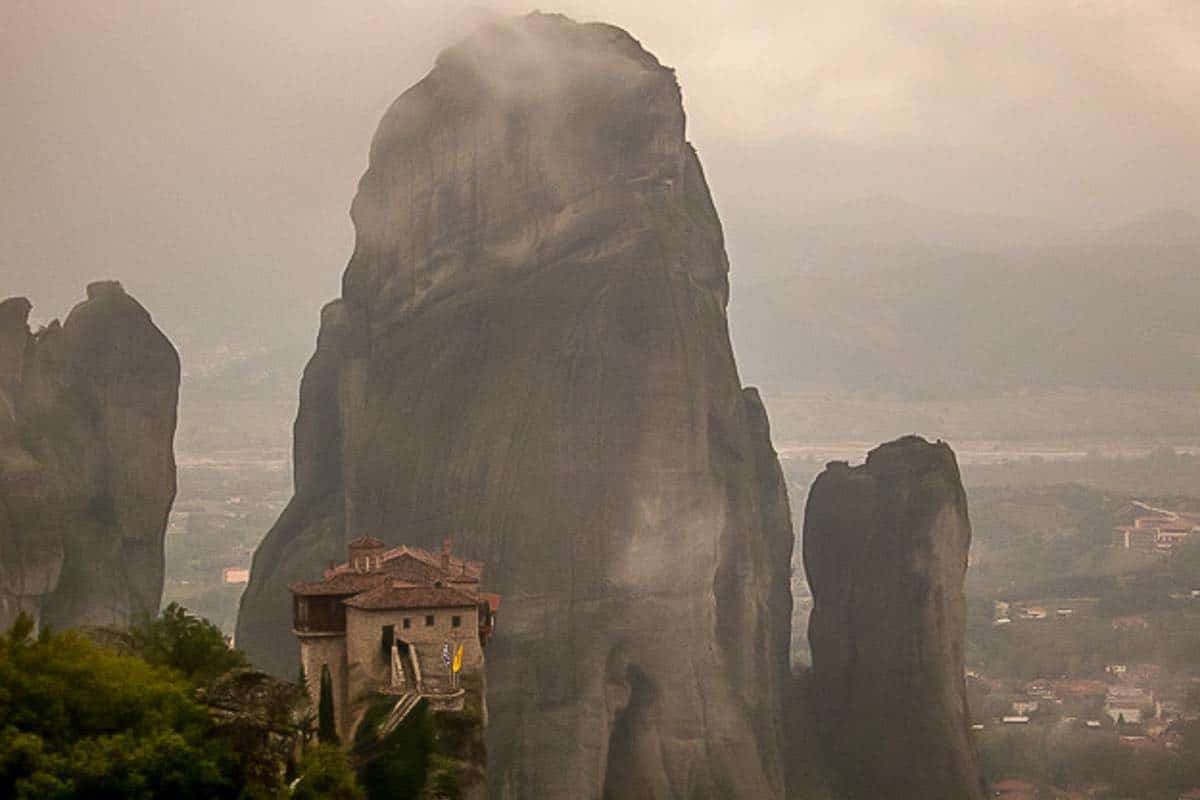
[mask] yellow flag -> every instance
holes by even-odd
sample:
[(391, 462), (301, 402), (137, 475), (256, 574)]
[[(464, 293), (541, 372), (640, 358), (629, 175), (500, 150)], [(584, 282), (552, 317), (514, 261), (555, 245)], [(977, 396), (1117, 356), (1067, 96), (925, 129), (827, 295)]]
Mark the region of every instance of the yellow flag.
[(463, 644), (460, 644), (457, 649), (453, 659), (452, 668), (453, 673), (458, 673), (461, 669), (464, 649)]

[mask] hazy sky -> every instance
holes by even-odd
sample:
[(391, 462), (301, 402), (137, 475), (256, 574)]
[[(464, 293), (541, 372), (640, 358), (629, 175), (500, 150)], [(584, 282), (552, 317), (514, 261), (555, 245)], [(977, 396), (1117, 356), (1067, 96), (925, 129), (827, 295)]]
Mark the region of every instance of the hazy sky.
[[(437, 52), (488, 13), (469, 3), (329, 0), (0, 0), (0, 295), (29, 294), (43, 317), (63, 313), (92, 277), (121, 277), (176, 338), (196, 334), (187, 309), (255, 308), (265, 323), (297, 326), (314, 335), (319, 302), (334, 296), (353, 241), (347, 212), (375, 124), (391, 100), (428, 71)], [(624, 26), (680, 75), (690, 127), (726, 225), (736, 284), (794, 268), (786, 249), (762, 245), (792, 218), (854, 198), (888, 194), (937, 209), (1036, 216), (1083, 226), (1104, 226), (1164, 207), (1200, 210), (1200, 2), (1003, 0), (873, 2), (566, 0), (551, 10)], [(529, 6), (501, 3), (490, 8), (525, 12)]]

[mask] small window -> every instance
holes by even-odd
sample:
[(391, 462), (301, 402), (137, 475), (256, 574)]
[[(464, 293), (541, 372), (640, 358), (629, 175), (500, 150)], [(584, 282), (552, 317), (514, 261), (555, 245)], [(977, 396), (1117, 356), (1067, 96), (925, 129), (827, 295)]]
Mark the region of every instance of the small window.
[(435, 617), (432, 615), (426, 615), (425, 618), (425, 625), (428, 627), (434, 625), (435, 621)]
[(452, 616), (452, 627), (457, 628), (461, 627), (462, 620), (461, 616)]
[(411, 618), (404, 618), (402, 624), (404, 629), (409, 629), (411, 626)]

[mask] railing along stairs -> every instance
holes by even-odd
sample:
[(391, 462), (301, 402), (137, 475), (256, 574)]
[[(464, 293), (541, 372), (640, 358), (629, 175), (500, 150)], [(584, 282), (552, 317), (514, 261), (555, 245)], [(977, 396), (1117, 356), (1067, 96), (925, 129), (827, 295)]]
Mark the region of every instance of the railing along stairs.
[(378, 728), (379, 736), (385, 736), (394, 730), (411, 712), (421, 700), (421, 696), (417, 693), (405, 692), (399, 699), (382, 724)]

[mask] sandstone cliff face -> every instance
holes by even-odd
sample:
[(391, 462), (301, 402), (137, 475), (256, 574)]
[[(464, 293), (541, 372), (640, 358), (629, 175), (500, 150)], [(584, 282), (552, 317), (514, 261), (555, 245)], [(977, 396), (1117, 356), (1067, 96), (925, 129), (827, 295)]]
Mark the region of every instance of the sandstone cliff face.
[(27, 327), (30, 302), (18, 297), (0, 303), (0, 626), (7, 627), (21, 609), (57, 628), (85, 625), (125, 625), (137, 612), (157, 613), (163, 582), (163, 536), (176, 485), (173, 445), (179, 380), (179, 360), (173, 347), (152, 322), (148, 313), (114, 281), (90, 284), (87, 300), (74, 307), (67, 319), (33, 334)]
[(324, 309), (317, 349), (305, 372), (295, 433), (296, 495), (258, 551), (239, 617), (238, 642), (259, 665), (289, 676), (297, 668), (286, 583), (311, 578), (357, 534), (433, 547), (449, 532), (468, 557), (486, 561), (489, 588), (504, 595), (499, 632), (489, 648), (489, 776), (493, 798), (781, 797), (780, 716), (787, 666), (792, 534), (785, 490), (758, 396), (740, 385), (726, 325), (727, 270), (722, 231), (695, 152), (685, 140), (680, 91), (673, 74), (619, 28), (533, 15), (488, 27), (441, 55), (434, 70), (393, 104), (379, 127), (352, 211), (358, 237), (339, 299)]
[(808, 627), (813, 659), (809, 697), (819, 735), (839, 795), (858, 800), (881, 797), (930, 800), (982, 799), (982, 784), (966, 708), (963, 645), (965, 621), (964, 580), (971, 534), (966, 501), (954, 455), (948, 445), (910, 436), (873, 449), (862, 467), (834, 461), (815, 481), (808, 500), (804, 526), (804, 563), (815, 602)]

